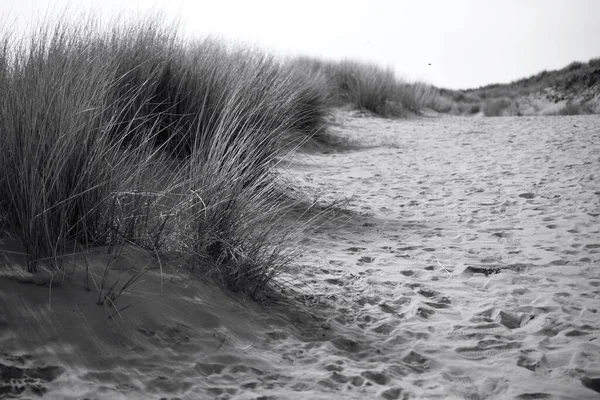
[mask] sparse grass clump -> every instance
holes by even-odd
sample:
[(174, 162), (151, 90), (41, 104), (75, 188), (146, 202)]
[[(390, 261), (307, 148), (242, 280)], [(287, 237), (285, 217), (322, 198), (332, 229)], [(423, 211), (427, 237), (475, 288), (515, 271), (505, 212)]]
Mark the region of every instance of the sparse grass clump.
[(0, 215), (5, 216), (5, 231), (20, 242), (28, 256), (28, 269), (33, 273), (41, 266), (54, 272), (61, 269), (63, 255), (93, 246), (134, 244), (156, 251), (178, 251), (195, 268), (231, 289), (257, 296), (270, 285), (279, 268), (290, 260), (284, 240), (298, 230), (292, 226), (283, 232), (279, 220), (285, 216), (287, 204), (279, 201), (281, 194), (273, 167), (284, 155), (323, 130), (328, 103), (326, 89), (316, 77), (298, 71), (259, 50), (235, 48), (210, 39), (188, 44), (179, 39), (175, 29), (152, 20), (131, 24), (118, 24), (109, 30), (100, 29), (94, 21), (76, 27), (65, 23), (40, 28), (27, 44), (3, 38), (0, 59)]

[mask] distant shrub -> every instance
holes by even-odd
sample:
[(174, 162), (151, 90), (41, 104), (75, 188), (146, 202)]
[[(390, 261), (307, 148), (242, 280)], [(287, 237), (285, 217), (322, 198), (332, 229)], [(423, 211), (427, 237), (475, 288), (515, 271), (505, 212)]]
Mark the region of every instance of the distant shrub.
[(599, 112), (595, 106), (589, 102), (583, 102), (569, 101), (561, 108), (552, 114), (555, 115), (564, 115), (562, 116), (570, 115), (578, 115), (595, 114)]
[(557, 115), (578, 115), (582, 114), (582, 110), (580, 105), (576, 103), (572, 102), (567, 102), (563, 107), (556, 112)]
[(469, 93), (461, 91), (455, 91), (452, 95), (452, 97), (453, 101), (457, 102), (468, 103), (478, 103), (481, 101), (480, 97), (472, 93)]
[(463, 103), (454, 103), (451, 113), (455, 115), (471, 115), (479, 113), (481, 110), (481, 108), (479, 104), (466, 103), (462, 102)]
[(484, 102), (483, 108), (483, 112), (485, 116), (499, 116), (504, 115), (505, 110), (511, 106), (511, 100), (507, 98), (501, 98), (497, 99), (491, 99)]
[(475, 114), (480, 112), (481, 108), (479, 104), (475, 104), (471, 105), (469, 112), (471, 114)]
[(448, 98), (442, 94), (438, 94), (435, 98), (431, 100), (430, 104), (430, 108), (438, 112), (443, 113), (447, 113), (451, 112), (453, 106), (453, 102)]
[(567, 66), (566, 69), (569, 72), (577, 71), (585, 66), (586, 65), (580, 62), (573, 62)]
[(519, 93), (518, 89), (514, 87), (510, 86), (507, 85), (492, 89), (490, 93), (489, 92), (489, 97), (498, 98), (506, 97), (510, 99), (514, 99), (514, 98), (518, 97)]

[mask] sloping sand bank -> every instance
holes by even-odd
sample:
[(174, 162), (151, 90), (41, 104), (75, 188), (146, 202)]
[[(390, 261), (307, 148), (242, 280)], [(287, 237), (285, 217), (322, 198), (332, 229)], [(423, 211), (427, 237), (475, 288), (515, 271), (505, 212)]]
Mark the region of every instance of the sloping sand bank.
[(295, 290), (295, 305), (256, 306), (172, 272), (177, 262), (162, 259), (162, 278), (154, 257), (129, 248), (111, 267), (110, 283), (120, 276), (120, 287), (136, 268), (152, 268), (115, 302), (122, 310), (97, 305), (98, 291), (86, 289), (85, 264), (100, 277), (109, 257), (101, 253), (74, 257), (60, 286), (43, 279), (33, 282), (21, 276), (19, 255), (4, 253), (5, 263), (15, 268), (0, 268), (0, 395), (54, 398), (113, 398), (368, 399), (594, 399), (600, 397), (600, 120), (599, 116), (492, 118), (429, 117), (397, 122), (347, 112), (338, 114), (338, 133), (360, 146), (360, 150), (298, 157), (291, 169), (299, 184), (322, 189), (333, 197), (352, 195), (348, 208), (356, 214), (343, 225), (325, 225), (304, 244), (305, 256), (298, 266), (282, 276)]

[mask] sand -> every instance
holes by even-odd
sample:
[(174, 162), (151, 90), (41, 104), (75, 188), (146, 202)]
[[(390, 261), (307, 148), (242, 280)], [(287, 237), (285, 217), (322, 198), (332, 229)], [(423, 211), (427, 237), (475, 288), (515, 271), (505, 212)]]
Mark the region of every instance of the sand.
[[(377, 118), (363, 113), (338, 111), (334, 131), (359, 147), (353, 150), (299, 156), (289, 165), (298, 185), (321, 190), (330, 198), (351, 197), (345, 208), (352, 212), (343, 224), (325, 224), (302, 244), (303, 258), (282, 275), (294, 304), (259, 305), (207, 286), (174, 270), (178, 260), (161, 260), (162, 279), (155, 256), (128, 248), (112, 265), (109, 282), (121, 276), (118, 287), (137, 269), (147, 267), (151, 270), (115, 301), (121, 311), (97, 305), (98, 291), (86, 289), (84, 264), (99, 275), (109, 261), (103, 251), (73, 256), (62, 279), (24, 279), (19, 254), (4, 252), (0, 280), (0, 396), (59, 398), (304, 399), (600, 399), (600, 120), (599, 116), (478, 118), (429, 116), (400, 121)], [(6, 238), (2, 249), (19, 252)]]

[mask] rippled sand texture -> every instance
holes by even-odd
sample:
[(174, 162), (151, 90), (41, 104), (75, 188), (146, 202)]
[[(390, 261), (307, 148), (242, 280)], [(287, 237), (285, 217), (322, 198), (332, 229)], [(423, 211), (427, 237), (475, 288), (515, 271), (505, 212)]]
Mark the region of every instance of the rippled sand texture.
[[(192, 280), (173, 275), (150, 272), (118, 301), (121, 306), (132, 304), (117, 322), (107, 319), (107, 310), (95, 304), (98, 293), (86, 291), (76, 273), (57, 288), (46, 282), (32, 282), (9, 270), (0, 280), (0, 395), (60, 398), (305, 399), (599, 399), (600, 393), (600, 118), (594, 116), (493, 118), (430, 117), (397, 121), (367, 117), (357, 113), (339, 112), (337, 132), (360, 146), (357, 150), (297, 157), (291, 169), (299, 184), (323, 190), (332, 198), (353, 196), (347, 207), (354, 213), (342, 224), (327, 224), (302, 245), (306, 254), (299, 264), (282, 276), (293, 289), (295, 306), (249, 304)], [(123, 256), (111, 274), (125, 274), (131, 266), (152, 265), (152, 259), (132, 252)], [(96, 267), (101, 273), (103, 262), (99, 256)]]

